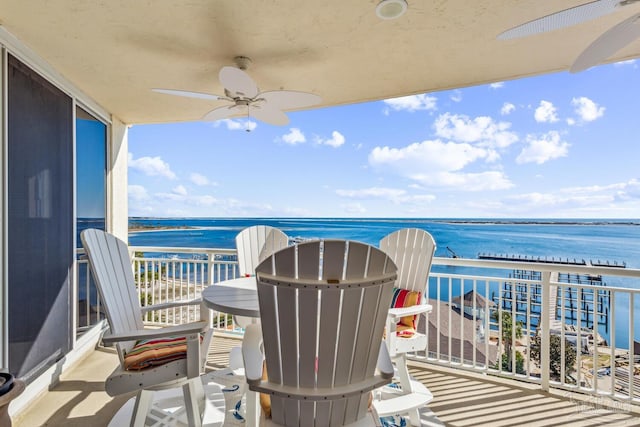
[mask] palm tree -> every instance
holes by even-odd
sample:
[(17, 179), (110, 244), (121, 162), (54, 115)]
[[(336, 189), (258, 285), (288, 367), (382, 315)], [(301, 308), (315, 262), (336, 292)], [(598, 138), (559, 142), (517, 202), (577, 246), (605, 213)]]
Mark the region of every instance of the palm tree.
[(523, 324), (520, 320), (515, 322), (510, 312), (496, 310), (491, 315), (492, 319), (497, 323), (501, 317), (501, 336), (505, 351), (502, 357), (503, 365), (503, 370), (511, 370), (512, 347), (514, 343), (514, 338), (519, 339), (523, 337)]

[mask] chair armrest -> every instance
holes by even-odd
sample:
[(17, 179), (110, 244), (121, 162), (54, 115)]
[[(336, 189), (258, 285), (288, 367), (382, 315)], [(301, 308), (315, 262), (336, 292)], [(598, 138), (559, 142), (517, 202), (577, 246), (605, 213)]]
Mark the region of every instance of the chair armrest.
[(146, 329), (117, 334), (105, 334), (102, 339), (105, 344), (110, 344), (125, 341), (134, 341), (142, 339), (147, 339), (160, 338), (172, 336), (186, 336), (192, 334), (200, 333), (206, 331), (208, 327), (208, 322), (204, 321), (199, 321), (181, 325), (172, 326), (156, 329)]
[(263, 366), (263, 354), (261, 349), (262, 343), (262, 339), (261, 324), (249, 324), (245, 330), (242, 345), (242, 353), (245, 370), (246, 381), (250, 384), (256, 384), (260, 382), (262, 378)]
[(199, 297), (201, 298), (197, 298), (190, 300), (181, 300), (145, 306), (141, 307), (141, 312), (144, 314), (148, 312), (165, 309), (183, 306), (192, 305), (196, 305), (201, 304), (203, 298)]
[(393, 378), (394, 373), (394, 369), (388, 350), (386, 343), (382, 340), (380, 347), (377, 364), (377, 367), (381, 374), (382, 378), (389, 379)]
[(323, 402), (342, 399), (353, 396), (362, 396), (363, 394), (390, 383), (390, 379), (385, 379), (377, 375), (356, 383), (332, 387), (298, 387), (272, 383), (265, 381), (249, 384), (250, 390), (268, 394), (279, 397), (288, 398), (303, 397), (298, 400)]
[(405, 316), (431, 312), (433, 308), (430, 304), (419, 304), (412, 306), (407, 307), (393, 308), (389, 309), (389, 314), (387, 315), (395, 320)]

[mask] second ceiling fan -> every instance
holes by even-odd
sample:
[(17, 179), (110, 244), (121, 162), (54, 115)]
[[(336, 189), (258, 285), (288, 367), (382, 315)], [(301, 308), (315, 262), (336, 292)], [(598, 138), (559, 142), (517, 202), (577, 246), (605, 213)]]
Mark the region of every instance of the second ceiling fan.
[[(588, 3), (547, 15), (512, 28), (498, 35), (498, 39), (513, 39), (551, 31), (568, 27), (601, 17), (635, 4), (640, 5), (640, 0), (599, 0)], [(602, 62), (635, 40), (640, 37), (640, 13), (637, 13), (614, 26), (601, 35), (594, 41), (579, 55), (570, 68), (570, 72), (575, 73), (585, 70)]]
[(273, 125), (285, 125), (289, 123), (289, 119), (283, 110), (303, 108), (319, 104), (322, 99), (317, 95), (306, 92), (283, 90), (277, 90), (260, 92), (256, 83), (245, 71), (252, 61), (247, 57), (239, 56), (234, 59), (238, 67), (226, 66), (221, 69), (218, 76), (221, 84), (224, 88), (224, 95), (220, 95), (182, 90), (155, 88), (151, 90), (159, 93), (200, 99), (229, 101), (228, 105), (218, 107), (206, 113), (202, 120), (210, 121), (241, 116), (254, 118)]

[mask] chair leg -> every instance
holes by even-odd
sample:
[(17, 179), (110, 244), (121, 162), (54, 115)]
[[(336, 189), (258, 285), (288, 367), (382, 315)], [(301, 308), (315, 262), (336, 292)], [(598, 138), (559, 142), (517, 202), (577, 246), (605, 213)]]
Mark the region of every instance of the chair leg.
[(417, 427), (421, 426), (420, 414), (419, 413), (418, 409), (414, 409), (414, 410), (409, 411), (409, 416), (411, 425)]
[(145, 425), (146, 419), (150, 409), (153, 398), (153, 392), (146, 390), (140, 390), (137, 395), (131, 419), (130, 427), (142, 427)]
[(409, 393), (413, 392), (413, 388), (411, 383), (407, 365), (406, 360), (406, 354), (402, 354), (393, 359), (398, 372), (398, 375), (403, 393)]
[(203, 414), (205, 406), (205, 400), (204, 389), (200, 378), (197, 377), (190, 380), (182, 386), (185, 405), (185, 409), (187, 413), (188, 421), (190, 427), (201, 427), (202, 425)]
[[(409, 394), (414, 392), (412, 384), (410, 378), (406, 361), (406, 354), (398, 355), (394, 360), (396, 366), (401, 387), (404, 394)], [(420, 426), (421, 424), (420, 415), (418, 409), (414, 409), (409, 411), (409, 416), (410, 422), (412, 426)]]
[(246, 396), (246, 411), (245, 416), (246, 422), (247, 427), (258, 427), (261, 415), (259, 403), (259, 393), (247, 389)]

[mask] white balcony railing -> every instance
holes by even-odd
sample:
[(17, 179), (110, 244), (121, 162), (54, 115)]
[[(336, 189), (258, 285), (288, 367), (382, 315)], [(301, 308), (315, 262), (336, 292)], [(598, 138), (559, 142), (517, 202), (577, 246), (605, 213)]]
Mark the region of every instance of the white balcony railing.
[[(639, 332), (635, 324), (640, 315), (640, 270), (620, 267), (600, 267), (559, 262), (521, 262), (435, 257), (430, 278), (428, 298), (435, 309), (419, 325), (429, 336), (428, 351), (414, 354), (415, 359), (461, 369), (472, 370), (539, 384), (542, 389), (557, 388), (580, 392), (629, 404), (640, 404), (640, 351), (634, 337)], [(198, 297), (205, 286), (238, 276), (235, 250), (190, 248), (132, 247), (134, 275), (142, 305), (156, 305), (176, 300)], [(78, 316), (78, 331), (96, 322), (100, 315), (100, 305), (81, 260), (79, 283), (79, 313), (90, 313)], [(150, 323), (173, 324), (196, 319), (198, 307), (182, 311), (172, 309), (154, 311), (144, 320)], [(232, 325), (230, 316), (219, 314), (214, 317), (213, 326), (224, 332), (243, 333)], [(456, 301), (456, 297), (471, 292), (470, 302)]]

